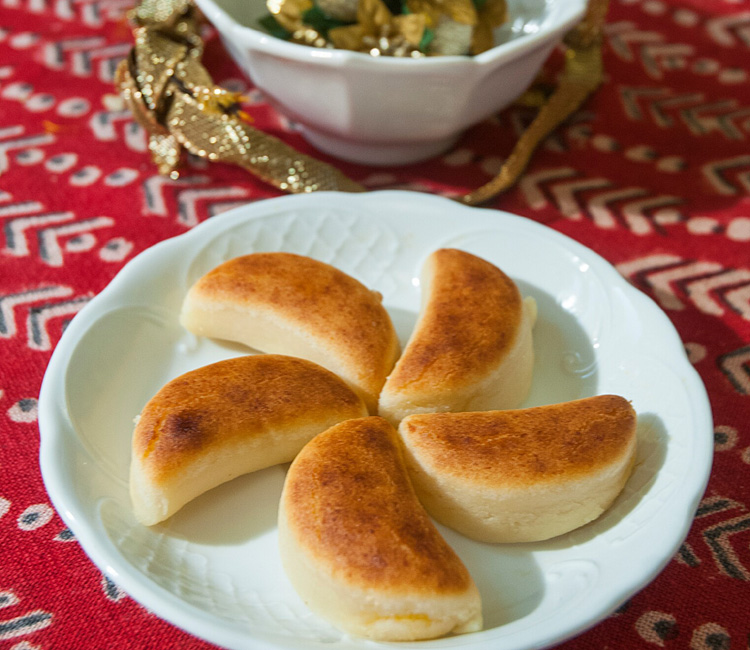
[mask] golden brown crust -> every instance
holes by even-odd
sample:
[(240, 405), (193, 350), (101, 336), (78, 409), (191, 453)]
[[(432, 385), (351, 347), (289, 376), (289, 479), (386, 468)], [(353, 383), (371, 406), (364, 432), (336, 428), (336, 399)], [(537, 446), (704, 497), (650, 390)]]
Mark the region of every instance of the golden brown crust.
[(628, 401), (617, 395), (603, 395), (565, 403), (515, 410), (466, 413), (413, 415), (402, 421), (400, 432), (421, 462), (439, 469), (441, 473), (469, 480), (477, 485), (515, 487), (521, 488), (542, 483), (551, 484), (589, 475), (621, 460), (631, 450), (635, 438), (636, 414)]
[(290, 327), (316, 333), (363, 370), (365, 376), (378, 377), (383, 380), (392, 367), (399, 352), (398, 341), (388, 313), (382, 305), (380, 294), (369, 289), (352, 277), (330, 265), (301, 255), (279, 252), (249, 254), (232, 259), (218, 266), (198, 280), (191, 290), (195, 296), (228, 304), (268, 310), (283, 317)]
[(497, 365), (514, 343), (522, 315), (522, 298), (514, 282), (498, 268), (483, 259), (457, 249), (439, 249), (428, 258), (426, 272), (431, 273), (430, 292), (414, 333), (388, 381), (388, 390), (394, 392), (405, 390), (416, 392), (426, 392), (438, 387), (471, 383)]
[(453, 594), (465, 592), (473, 583), (466, 568), (434, 526), (414, 494), (401, 454), (395, 430), (383, 418), (371, 417), (346, 421), (319, 435), (301, 451), (290, 468), (285, 485), (284, 504), (290, 528), (301, 547), (330, 569), (337, 579), (355, 587), (395, 593)]
[(173, 474), (218, 443), (230, 443), (234, 440), (249, 440), (276, 429), (290, 428), (309, 419), (319, 412), (340, 413), (342, 418), (362, 416), (364, 407), (359, 397), (339, 378), (331, 372), (309, 361), (280, 355), (248, 355), (211, 364), (181, 375), (163, 386), (144, 408), (135, 428), (133, 440), (134, 461), (147, 464), (154, 484), (168, 480)]

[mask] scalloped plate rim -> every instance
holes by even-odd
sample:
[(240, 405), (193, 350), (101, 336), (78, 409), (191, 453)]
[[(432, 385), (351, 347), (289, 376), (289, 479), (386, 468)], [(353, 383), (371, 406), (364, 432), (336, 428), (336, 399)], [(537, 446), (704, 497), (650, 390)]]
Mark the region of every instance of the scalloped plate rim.
[[(127, 289), (128, 275), (141, 264), (152, 263), (164, 253), (174, 254), (214, 231), (225, 232), (251, 220), (328, 203), (355, 210), (360, 206), (370, 208), (396, 203), (404, 209), (410, 204), (449, 212), (458, 211), (470, 222), (472, 212), (491, 215), (494, 220), (540, 237), (549, 238), (596, 266), (596, 270), (626, 294), (639, 312), (657, 320), (663, 336), (672, 337), (668, 343), (659, 348), (659, 357), (681, 373), (685, 391), (690, 394), (696, 429), (712, 428), (712, 417), (705, 387), (684, 353), (678, 333), (666, 315), (655, 302), (627, 282), (609, 262), (588, 248), (563, 234), (526, 218), (499, 210), (466, 207), (444, 198), (413, 192), (393, 190), (351, 195), (332, 192), (272, 198), (244, 205), (200, 223), (191, 230), (150, 247), (127, 262), (107, 287), (81, 310), (70, 323), (53, 353), (43, 380), (39, 398), (40, 464), (43, 479), (53, 504), (63, 520), (73, 532), (84, 550), (99, 568), (136, 600), (150, 608), (167, 621), (206, 641), (232, 648), (280, 648), (272, 639), (243, 636), (222, 628), (216, 618), (187, 603), (135, 570), (130, 571), (126, 560), (108, 538), (100, 521), (91, 521), (78, 497), (71, 492), (64, 461), (71, 449), (66, 447), (66, 424), (59, 421), (66, 363), (77, 342), (91, 326), (85, 319), (110, 303), (117, 304), (117, 293)], [(708, 481), (713, 451), (713, 439), (709, 435), (692, 462), (701, 464), (693, 475), (690, 492), (679, 497), (681, 527), (655, 552), (653, 548), (645, 570), (630, 578), (627, 585), (603, 595), (596, 607), (586, 615), (570, 616), (561, 629), (532, 633), (520, 643), (506, 646), (506, 650), (519, 650), (547, 647), (576, 635), (598, 623), (626, 599), (644, 587), (662, 570), (687, 534), (695, 511)], [(492, 648), (492, 629), (480, 633), (418, 643), (421, 648), (473, 647)], [(379, 645), (363, 640), (362, 647)]]

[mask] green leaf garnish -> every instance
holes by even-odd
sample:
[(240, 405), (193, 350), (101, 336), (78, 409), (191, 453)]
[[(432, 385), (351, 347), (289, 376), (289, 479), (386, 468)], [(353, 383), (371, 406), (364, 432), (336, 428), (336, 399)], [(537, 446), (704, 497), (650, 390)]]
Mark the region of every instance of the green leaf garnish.
[(349, 24), (345, 22), (332, 18), (326, 14), (316, 5), (302, 14), (303, 22), (317, 31), (326, 38), (329, 30)]
[(272, 36), (285, 40), (289, 40), (292, 34), (281, 25), (273, 15), (269, 14), (259, 19), (258, 20), (259, 25)]
[(430, 44), (434, 38), (435, 34), (434, 29), (426, 27), (424, 31), (423, 35), (418, 46), (419, 51), (426, 53)]

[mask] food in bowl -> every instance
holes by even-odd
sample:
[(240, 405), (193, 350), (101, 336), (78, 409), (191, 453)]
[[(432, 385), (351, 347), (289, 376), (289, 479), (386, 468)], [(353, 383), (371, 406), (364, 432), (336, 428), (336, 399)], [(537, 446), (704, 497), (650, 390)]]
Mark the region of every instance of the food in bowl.
[(375, 56), (419, 57), (429, 55), (457, 55), (478, 54), (489, 49), (495, 44), (493, 30), (504, 23), (507, 17), (506, 0), (454, 0), (448, 3), (441, 0), (267, 0), (268, 14), (259, 21), (261, 26), (275, 36), (294, 42), (317, 47), (332, 47), (366, 53)]

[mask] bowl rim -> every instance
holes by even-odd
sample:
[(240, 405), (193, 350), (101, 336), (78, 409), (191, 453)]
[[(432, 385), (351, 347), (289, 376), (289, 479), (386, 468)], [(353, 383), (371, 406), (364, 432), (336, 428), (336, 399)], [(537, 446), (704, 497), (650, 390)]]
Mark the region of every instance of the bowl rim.
[(240, 24), (213, 0), (195, 0), (203, 13), (224, 37), (240, 39), (245, 47), (302, 63), (331, 66), (344, 66), (382, 70), (386, 68), (414, 71), (439, 69), (485, 66), (506, 62), (542, 46), (562, 32), (567, 32), (582, 19), (587, 7), (587, 0), (544, 0), (550, 11), (536, 32), (520, 36), (474, 56), (450, 55), (417, 58), (393, 57), (374, 57), (369, 54), (341, 49), (318, 48), (290, 42), (273, 36), (255, 28)]

